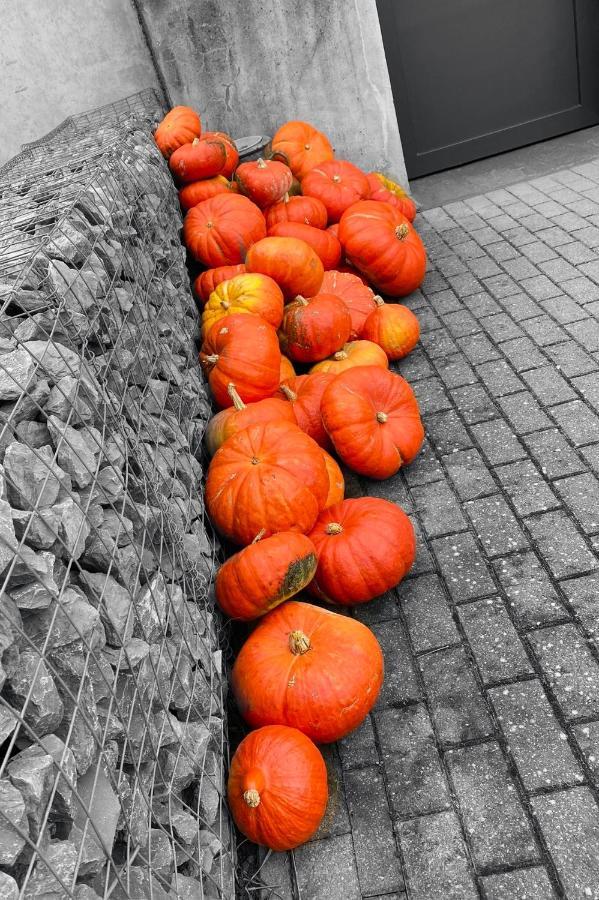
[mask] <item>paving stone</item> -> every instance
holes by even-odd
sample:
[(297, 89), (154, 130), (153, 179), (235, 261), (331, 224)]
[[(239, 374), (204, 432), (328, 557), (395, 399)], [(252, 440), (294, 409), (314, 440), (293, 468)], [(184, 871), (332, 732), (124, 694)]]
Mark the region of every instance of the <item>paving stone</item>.
[(468, 502), (463, 506), (472, 522), (488, 557), (493, 557), (507, 554), (515, 550), (522, 550), (528, 548), (529, 542), (503, 497), (495, 495)]
[[(567, 281), (562, 286), (564, 291), (575, 300), (583, 304), (589, 303), (599, 299), (599, 286), (586, 277), (580, 275), (577, 277)], [(560, 252), (566, 248), (562, 247)]]
[(539, 347), (544, 347), (567, 339), (568, 335), (567, 331), (556, 323), (548, 314), (541, 314), (536, 317), (524, 320), (522, 324), (523, 329), (527, 332)]
[(412, 384), (422, 379), (434, 375), (434, 370), (422, 348), (416, 347), (413, 351), (392, 367), (393, 369), (397, 364), (397, 369), (402, 376)]
[[(560, 255), (569, 262), (575, 265), (592, 261), (595, 257), (593, 251), (583, 243), (578, 241), (574, 241), (557, 248)], [(560, 284), (563, 288), (565, 285), (560, 280)]]
[(545, 358), (529, 337), (524, 336), (508, 340), (503, 343), (501, 349), (509, 360), (512, 367), (518, 372), (520, 372), (544, 365), (547, 362)]
[(379, 763), (379, 759), (371, 717), (367, 716), (359, 727), (337, 743), (343, 768), (349, 770), (356, 768), (375, 765)]
[(530, 628), (564, 619), (568, 614), (546, 572), (534, 552), (526, 552), (514, 554), (506, 558), (494, 560), (493, 565), (499, 580), (507, 596), (510, 609), (522, 627)]
[(512, 394), (522, 390), (523, 386), (518, 376), (513, 372), (508, 363), (503, 360), (493, 361), (477, 366), (476, 370), (480, 378), (492, 397), (501, 397), (507, 394)]
[(575, 517), (584, 531), (588, 534), (596, 534), (599, 530), (599, 482), (595, 476), (590, 473), (586, 473), (555, 481), (554, 484), (565, 505)]
[(521, 248), (522, 253), (533, 262), (536, 263), (543, 262), (556, 256), (556, 252), (541, 241), (533, 239), (532, 241)]
[[(283, 852), (261, 851), (260, 862), (260, 881), (264, 888), (261, 896), (268, 897), (275, 897), (279, 900), (294, 900), (294, 893), (291, 873), (290, 854)], [(189, 900), (193, 900), (194, 895), (190, 890)], [(178, 874), (177, 879), (180, 884), (182, 876)]]
[(582, 377), (576, 377), (571, 380), (576, 389), (580, 391), (583, 396), (585, 401), (597, 411), (599, 411), (599, 378), (596, 373)]
[(546, 354), (553, 360), (560, 371), (569, 379), (597, 371), (598, 366), (595, 360), (572, 340), (552, 345), (545, 349)]
[(383, 652), (385, 667), (385, 678), (377, 704), (377, 708), (415, 700), (420, 698), (420, 690), (413, 667), (407, 639), (402, 625), (397, 619), (373, 626), (372, 630), (379, 641)]
[[(370, 627), (374, 624), (379, 623), (383, 623), (389, 620), (399, 618), (399, 607), (397, 594), (395, 590), (391, 590), (369, 602), (361, 605), (356, 609), (355, 614), (357, 619)], [(404, 581), (399, 587), (403, 589)]]
[(459, 348), (456, 342), (445, 328), (440, 328), (429, 333), (421, 334), (421, 344), (433, 359), (437, 359), (439, 357), (457, 353)]
[(426, 343), (424, 340), (424, 335), (426, 335), (430, 332), (442, 328), (442, 321), (436, 316), (431, 308), (426, 308), (421, 310), (418, 317), (419, 321), (422, 342), (426, 347)]
[(575, 399), (576, 395), (569, 384), (556, 370), (554, 366), (542, 366), (542, 367), (522, 373), (522, 377), (543, 405), (551, 405), (569, 400)]
[(453, 812), (447, 811), (400, 823), (396, 825), (404, 861), (410, 896), (414, 900), (432, 900), (437, 897), (446, 900), (476, 900), (479, 896), (471, 872), (458, 820)]
[(478, 380), (476, 374), (462, 353), (459, 353), (434, 361), (440, 378), (447, 388), (457, 388), (466, 385), (475, 383)]
[(321, 751), (326, 764), (329, 795), (327, 807), (322, 821), (312, 840), (318, 840), (348, 833), (351, 829), (347, 802), (345, 794), (341, 763), (336, 744), (329, 744), (322, 747)]
[(591, 443), (599, 441), (599, 416), (594, 412), (581, 400), (575, 400), (552, 408), (551, 413), (558, 425), (575, 446)]
[(529, 518), (526, 523), (540, 554), (556, 579), (584, 573), (598, 567), (599, 560), (589, 549), (570, 518), (565, 511), (557, 510), (543, 513)]
[(475, 335), (471, 335), (465, 338), (458, 339), (457, 343), (462, 351), (473, 365), (481, 365), (491, 361), (500, 359), (501, 355), (497, 348), (485, 334), (481, 333)]
[[(443, 315), (443, 321), (454, 338), (469, 336), (480, 332), (481, 328), (477, 319), (466, 309), (463, 308), (458, 311)], [(481, 286), (476, 282), (479, 287)]]
[(430, 537), (435, 537), (445, 534), (466, 530), (468, 526), (463, 516), (458, 502), (447, 482), (441, 481), (428, 485), (413, 488), (412, 494), (414, 499), (415, 507), (424, 528)]
[(363, 900), (357, 872), (351, 833), (335, 837), (309, 842), (300, 846), (294, 852), (297, 882), (302, 900), (321, 900), (325, 897), (329, 900)]
[(551, 247), (558, 247), (569, 241), (575, 240), (564, 229), (559, 227), (554, 224), (547, 228), (537, 232), (536, 237), (538, 238)]
[(488, 291), (495, 297), (500, 300), (513, 294), (517, 294), (521, 292), (521, 288), (512, 278), (503, 274), (492, 278), (485, 279), (484, 284)]
[(554, 891), (546, 871), (542, 867), (533, 866), (533, 867), (487, 876), (481, 879), (485, 900), (556, 900), (557, 896)]
[(426, 689), (432, 715), (439, 738), (444, 743), (454, 744), (487, 736), (493, 733), (493, 726), (489, 718), (485, 703), (476, 683), (475, 676), (462, 646), (438, 651), (418, 658)]
[[(445, 474), (434, 450), (429, 440), (425, 439), (420, 452), (414, 461), (407, 467), (401, 470), (406, 484), (411, 488), (417, 485), (427, 484), (436, 481), (445, 479)], [(375, 484), (381, 485), (385, 483), (379, 481)]]
[(543, 302), (543, 309), (554, 319), (562, 325), (567, 325), (587, 319), (588, 315), (578, 303), (564, 294), (561, 293)]
[(539, 308), (538, 304), (524, 293), (516, 293), (502, 298), (501, 303), (504, 308), (515, 321), (520, 323), (527, 319), (535, 318), (539, 313)]
[(443, 457), (443, 462), (457, 493), (461, 500), (471, 500), (492, 493), (496, 491), (496, 485), (481, 456), (476, 449), (455, 452)]
[(597, 786), (599, 783), (599, 721), (594, 721), (573, 727), (572, 731), (592, 776), (592, 782)]
[(502, 312), (502, 309), (498, 302), (485, 292), (481, 292), (472, 295), (460, 301), (478, 319)]
[(552, 423), (530, 392), (524, 391), (498, 398), (499, 404), (517, 435), (525, 434), (550, 427)]
[(496, 419), (472, 426), (471, 431), (480, 448), (491, 466), (514, 461), (526, 457), (526, 451), (508, 424), (502, 419)]
[(489, 694), (522, 782), (528, 791), (580, 782), (584, 779), (579, 765), (568, 744), (566, 736), (555, 716), (539, 681), (531, 680), (491, 689)]
[(577, 617), (582, 623), (584, 627), (591, 635), (596, 646), (599, 641), (599, 573), (595, 572), (578, 578), (569, 579), (561, 582), (560, 586), (570, 604), (573, 608)]
[(487, 253), (499, 262), (508, 261), (519, 256), (518, 251), (513, 248), (510, 244), (505, 241), (500, 241), (489, 247)]
[(459, 642), (459, 638), (446, 597), (442, 582), (437, 574), (429, 574), (409, 579), (403, 583), (400, 595), (400, 603), (403, 609), (410, 638), (415, 653), (420, 653), (446, 646)]
[(414, 577), (421, 574), (431, 572), (435, 570), (435, 564), (432, 556), (427, 544), (419, 522), (416, 518), (412, 518), (412, 522), (414, 529), (416, 541), (416, 557), (408, 577)]
[(580, 473), (586, 469), (581, 457), (575, 452), (557, 429), (551, 429), (546, 431), (534, 433), (523, 437), (524, 442), (543, 473), (549, 480), (573, 474)]
[(446, 392), (442, 381), (438, 378), (431, 378), (419, 381), (414, 384), (414, 391), (420, 407), (422, 416), (426, 418), (429, 414), (453, 408), (452, 404)]
[(573, 789), (534, 798), (532, 804), (550, 854), (555, 864), (567, 897), (573, 900), (599, 900), (599, 857), (597, 850), (599, 839), (599, 810), (588, 788), (579, 787)]
[(457, 389), (450, 390), (450, 392), (463, 420), (467, 424), (475, 424), (495, 418), (498, 412), (494, 402), (481, 384), (473, 384)]
[(510, 499), (518, 515), (525, 516), (557, 507), (560, 503), (549, 485), (531, 460), (521, 460), (508, 465), (496, 467), (495, 472), (499, 479), (505, 492)]
[(501, 268), (491, 259), (485, 255), (484, 257), (470, 260), (468, 262), (468, 267), (474, 276), (480, 279), (484, 279), (501, 274)]
[(464, 274), (460, 274), (448, 277), (448, 281), (453, 289), (459, 297), (465, 297), (471, 294), (480, 292), (483, 289), (481, 283), (472, 275), (468, 273)]
[(515, 323), (513, 319), (504, 312), (502, 312), (486, 317), (481, 323), (485, 331), (494, 342), (499, 343), (523, 337), (522, 329)]
[[(522, 279), (534, 277), (538, 273), (538, 269), (527, 259), (521, 255), (503, 262), (503, 267), (511, 277), (519, 281)], [(524, 245), (520, 248), (524, 251), (527, 245)]]
[(530, 633), (529, 639), (549, 684), (565, 716), (569, 719), (584, 716), (592, 717), (599, 715), (599, 666), (591, 654), (576, 626), (572, 624), (563, 624)]
[(459, 617), (473, 652), (482, 679), (485, 684), (518, 677), (533, 673), (533, 668), (524, 648), (502, 601), (498, 598), (490, 598), (459, 606)]
[(452, 411), (428, 415), (426, 423), (426, 432), (431, 442), (439, 453), (444, 454), (472, 446), (472, 440), (463, 425), (458, 415)]

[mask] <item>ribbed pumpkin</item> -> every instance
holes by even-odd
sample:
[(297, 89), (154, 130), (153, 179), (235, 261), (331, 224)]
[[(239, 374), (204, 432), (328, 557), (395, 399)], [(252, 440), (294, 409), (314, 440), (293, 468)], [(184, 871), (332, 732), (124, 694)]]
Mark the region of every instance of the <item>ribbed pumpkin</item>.
[(405, 296), (418, 288), (424, 278), (426, 267), (426, 253), (421, 240), (411, 224), (398, 210), (384, 202), (366, 200), (356, 203), (347, 209), (340, 220), (339, 237), (348, 261), (362, 272), (378, 290), (391, 296)]
[(200, 117), (191, 107), (179, 105), (175, 107), (168, 112), (159, 124), (154, 133), (155, 142), (163, 156), (168, 159), (175, 150), (201, 136), (201, 122)]
[(317, 293), (322, 282), (324, 271), (321, 260), (312, 248), (302, 240), (289, 237), (266, 237), (251, 246), (245, 260), (247, 272), (260, 272), (273, 278), (280, 285), (286, 299), (290, 300), (298, 295), (311, 296)]
[(268, 230), (280, 222), (296, 222), (322, 229), (327, 226), (327, 211), (322, 202), (316, 198), (300, 196), (291, 196), (287, 193), (282, 199), (265, 210), (265, 217)]
[(378, 366), (367, 366), (348, 369), (336, 377), (322, 395), (321, 409), (324, 425), (340, 458), (352, 469), (360, 474), (379, 479), (389, 478), (403, 465), (412, 461), (421, 447), (424, 435), (418, 404), (410, 385), (400, 376)]
[(344, 499), (345, 483), (342, 471), (336, 460), (327, 452), (323, 449), (323, 453), (329, 478), (329, 492), (325, 502), (325, 509), (340, 502)]
[(367, 602), (395, 586), (404, 578), (414, 563), (416, 548), (414, 529), (409, 518), (398, 505), (374, 496), (346, 500), (322, 511), (310, 535), (318, 555), (318, 566), (315, 578), (310, 584), (309, 591), (319, 598), (338, 605), (347, 606)]
[(222, 407), (229, 407), (234, 403), (227, 389), (230, 383), (234, 384), (241, 399), (245, 402), (252, 402), (271, 396), (279, 386), (280, 353), (276, 331), (270, 324), (257, 316), (238, 314), (224, 317), (205, 335), (200, 354), (200, 363), (207, 373), (210, 387), (217, 403)]
[(264, 536), (287, 530), (305, 533), (312, 528), (329, 492), (329, 480), (321, 448), (296, 425), (282, 421), (251, 426), (230, 437), (215, 454), (209, 466), (206, 482), (206, 505), (212, 521), (219, 532), (237, 544), (244, 545), (250, 544), (258, 533), (264, 530)]
[(282, 355), (281, 357), (280, 378), (280, 383), (287, 380), (287, 379), (295, 377), (296, 373), (294, 368), (290, 360), (286, 356)]
[(342, 347), (347, 340), (351, 329), (351, 319), (347, 308), (339, 298), (330, 294), (319, 293), (307, 299), (301, 295), (286, 306), (279, 335), (282, 351), (293, 360), (300, 362), (314, 362), (325, 358)]
[(184, 241), (194, 258), (210, 268), (243, 263), (249, 248), (266, 236), (266, 225), (261, 210), (246, 197), (231, 193), (218, 195), (195, 206), (186, 214), (183, 231)]
[(370, 193), (368, 198), (377, 201), (387, 202), (394, 206), (411, 222), (414, 220), (416, 213), (416, 205), (412, 198), (396, 183), (382, 174), (376, 172), (372, 172), (367, 175), (370, 187)]
[(284, 304), (282, 291), (274, 280), (268, 276), (257, 273), (246, 273), (220, 283), (213, 292), (205, 306), (202, 316), (202, 329), (204, 334), (218, 321), (225, 316), (233, 314), (250, 314), (260, 316), (275, 328), (278, 328), (282, 321)]
[(307, 537), (296, 532), (286, 531), (264, 538), (259, 534), (251, 544), (229, 558), (218, 570), (215, 581), (216, 598), (220, 607), (230, 618), (249, 621), (259, 617), (301, 591), (312, 579), (316, 570), (317, 561), (315, 549)]
[(238, 829), (251, 841), (275, 851), (290, 850), (306, 842), (315, 834), (326, 811), (328, 797), (326, 765), (320, 752), (310, 739), (296, 729), (283, 726), (266, 726), (247, 735), (237, 749), (231, 761), (227, 791), (228, 805)]
[(306, 196), (311, 196), (321, 200), (327, 209), (329, 223), (338, 222), (346, 209), (361, 199), (367, 197), (371, 191), (366, 174), (360, 169), (348, 161), (340, 160), (332, 160), (321, 164), (311, 170), (302, 180), (302, 193)]
[(212, 177), (221, 173), (225, 167), (226, 159), (226, 149), (224, 143), (219, 140), (202, 140), (196, 138), (189, 144), (185, 144), (173, 152), (169, 160), (169, 167), (174, 177), (179, 184), (188, 184), (203, 179)]
[(209, 269), (201, 273), (195, 280), (193, 285), (195, 294), (202, 306), (207, 302), (211, 294), (219, 284), (236, 276), (245, 273), (246, 269), (244, 264), (221, 266)]
[(401, 359), (414, 349), (419, 339), (420, 331), (418, 318), (409, 308), (401, 304), (385, 304), (381, 297), (375, 297), (378, 306), (365, 321), (362, 332), (364, 338), (377, 344), (383, 349), (390, 360)]
[(191, 183), (179, 190), (179, 200), (184, 213), (201, 202), (222, 193), (227, 193), (231, 191), (231, 184), (223, 175), (216, 175), (214, 177)]
[(360, 336), (362, 328), (367, 317), (376, 309), (376, 305), (373, 291), (359, 276), (337, 270), (325, 272), (320, 292), (333, 294), (339, 297), (348, 308), (351, 318), (351, 328), (350, 339), (354, 339)]
[(361, 723), (376, 701), (383, 679), (383, 656), (376, 638), (366, 626), (354, 619), (304, 603), (292, 600), (273, 610), (262, 619), (240, 650), (232, 672), (232, 688), (242, 716), (253, 727), (271, 724), (284, 724), (297, 728), (316, 742), (331, 742), (341, 739)]
[(228, 179), (230, 179), (237, 166), (239, 159), (239, 155), (236, 144), (229, 134), (218, 132), (204, 132), (201, 136), (200, 140), (219, 140), (224, 144), (226, 153), (226, 159), (222, 174)]
[[(332, 224), (327, 227), (327, 231), (332, 234), (336, 237), (338, 238), (339, 227), (339, 223), (337, 222)], [(313, 199), (317, 199), (315, 198), (310, 198)]]
[(312, 168), (334, 157), (334, 151), (327, 137), (312, 125), (303, 121), (294, 120), (286, 123), (279, 128), (273, 137), (270, 144), (268, 154), (273, 159), (279, 159), (289, 166), (295, 177), (301, 180)]
[(371, 341), (365, 340), (357, 340), (348, 343), (330, 357), (314, 365), (310, 371), (314, 373), (324, 373), (337, 375), (346, 370), (358, 366), (380, 366), (388, 369), (388, 361), (385, 351), (379, 346)]
[(288, 237), (297, 238), (304, 241), (312, 247), (322, 261), (325, 272), (336, 267), (340, 262), (342, 254), (342, 248), (338, 239), (330, 231), (317, 228), (303, 223), (293, 222), (283, 222), (272, 226), (267, 233), (271, 236)]
[(277, 396), (285, 397), (292, 407), (298, 426), (309, 435), (322, 447), (330, 447), (330, 441), (324, 427), (320, 411), (321, 400), (325, 389), (331, 382), (334, 376), (323, 373), (315, 373), (313, 374), (301, 375), (290, 378), (281, 384)]
[(241, 192), (247, 196), (262, 209), (272, 205), (280, 200), (286, 195), (292, 183), (293, 176), (289, 167), (280, 161), (272, 160), (266, 160), (260, 159), (240, 164), (235, 174), (235, 180)]
[(232, 400), (233, 405), (216, 413), (207, 424), (204, 434), (204, 442), (208, 453), (211, 457), (228, 438), (251, 425), (282, 421), (287, 421), (293, 424), (297, 424), (292, 405), (288, 402), (278, 397), (269, 397), (246, 405), (241, 399), (234, 384), (230, 383), (227, 388), (228, 393)]

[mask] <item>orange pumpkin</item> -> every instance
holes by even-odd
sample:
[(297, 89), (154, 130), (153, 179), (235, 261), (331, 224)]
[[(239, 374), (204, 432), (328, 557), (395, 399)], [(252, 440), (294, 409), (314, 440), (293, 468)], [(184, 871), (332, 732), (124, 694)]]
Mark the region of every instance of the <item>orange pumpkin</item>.
[(312, 248), (302, 240), (290, 237), (266, 237), (250, 247), (245, 260), (247, 272), (260, 272), (270, 276), (279, 284), (287, 301), (299, 295), (311, 296), (317, 293), (322, 282), (324, 271), (321, 260)]
[[(345, 263), (343, 263), (337, 267), (337, 271), (341, 273), (345, 273), (354, 275), (361, 280), (364, 285), (369, 286), (367, 278), (358, 270), (354, 267)], [(337, 225), (337, 236), (338, 234), (338, 223)]]
[(318, 228), (325, 228), (327, 224), (327, 212), (323, 203), (315, 198), (300, 196), (291, 196), (287, 193), (282, 199), (265, 210), (265, 217), (268, 230), (280, 222), (298, 222)]
[(211, 457), (228, 438), (251, 425), (282, 421), (287, 421), (296, 425), (296, 416), (290, 403), (277, 397), (269, 397), (246, 405), (241, 399), (234, 384), (230, 383), (227, 387), (228, 393), (232, 400), (233, 405), (216, 413), (207, 424), (204, 434), (204, 442), (208, 453)]
[(342, 347), (347, 340), (351, 329), (351, 319), (348, 310), (339, 298), (331, 294), (319, 293), (308, 299), (300, 295), (285, 307), (284, 314), (279, 336), (283, 352), (297, 362), (313, 362), (325, 358)]
[(239, 154), (235, 142), (228, 134), (220, 132), (204, 132), (201, 136), (200, 140), (216, 140), (220, 141), (224, 144), (226, 153), (226, 161), (221, 174), (230, 179), (237, 166), (239, 159)]
[(322, 261), (325, 272), (336, 267), (341, 260), (342, 250), (339, 240), (327, 230), (320, 229), (303, 223), (291, 222), (282, 222), (271, 227), (267, 233), (272, 236), (289, 237), (297, 238), (304, 241), (312, 247)]
[(226, 149), (223, 141), (209, 140), (202, 140), (195, 138), (192, 143), (183, 145), (173, 152), (169, 160), (169, 167), (177, 182), (181, 184), (187, 184), (215, 176), (223, 171), (226, 161)]
[(193, 287), (196, 296), (202, 306), (207, 302), (211, 294), (219, 284), (236, 276), (245, 273), (246, 269), (244, 264), (238, 264), (236, 265), (222, 266), (209, 269), (203, 272), (195, 279)]
[(361, 271), (378, 290), (391, 296), (405, 296), (418, 288), (424, 278), (426, 267), (426, 253), (421, 240), (411, 224), (398, 210), (384, 202), (366, 200), (356, 203), (347, 209), (340, 220), (339, 238), (349, 262)]
[(261, 211), (246, 197), (231, 193), (221, 194), (204, 201), (191, 209), (187, 214), (184, 221), (183, 234), (185, 244), (194, 258), (210, 268), (243, 263), (249, 247), (266, 236), (266, 224)]
[(307, 586), (316, 571), (317, 560), (314, 547), (306, 536), (296, 532), (286, 531), (264, 538), (259, 534), (251, 544), (229, 558), (218, 570), (215, 581), (216, 598), (220, 607), (230, 618), (247, 621), (260, 617)]
[(187, 106), (176, 106), (167, 113), (157, 127), (154, 133), (155, 142), (163, 156), (168, 159), (175, 150), (201, 136), (201, 123), (200, 116), (191, 108)]
[(340, 160), (332, 160), (321, 164), (311, 170), (301, 181), (302, 193), (306, 196), (311, 196), (321, 200), (327, 209), (329, 223), (338, 222), (346, 209), (361, 199), (367, 197), (371, 191), (366, 174), (360, 169), (348, 161)]
[(321, 448), (296, 425), (282, 421), (253, 425), (228, 438), (215, 454), (209, 466), (206, 482), (206, 505), (212, 521), (219, 532), (237, 544), (247, 545), (263, 530), (265, 536), (288, 530), (307, 533), (312, 527), (329, 493), (329, 480)]
[(342, 373), (326, 388), (322, 398), (321, 411), (325, 427), (340, 458), (351, 468), (360, 474), (379, 479), (389, 478), (403, 465), (412, 461), (421, 447), (424, 435), (418, 404), (410, 385), (401, 377), (380, 366), (353, 367)]
[(374, 342), (366, 340), (356, 340), (346, 344), (329, 358), (314, 365), (310, 370), (313, 374), (318, 372), (336, 375), (350, 368), (358, 366), (380, 366), (388, 369), (388, 360), (385, 351)]
[(377, 201), (387, 202), (398, 209), (411, 223), (414, 219), (416, 214), (416, 205), (412, 198), (396, 183), (382, 174), (376, 172), (372, 172), (367, 175), (370, 188), (370, 193), (368, 198)]
[(409, 518), (397, 504), (376, 497), (362, 497), (355, 499), (349, 499), (323, 510), (310, 534), (318, 556), (318, 569), (308, 590), (319, 598), (338, 605), (347, 606), (366, 602), (394, 587), (404, 578), (414, 563), (416, 548), (414, 529)]
[(286, 195), (292, 183), (293, 175), (288, 166), (281, 162), (274, 160), (265, 160), (261, 158), (255, 161), (246, 162), (239, 165), (235, 174), (235, 180), (241, 192), (247, 196), (262, 209), (272, 205)]
[(290, 850), (309, 840), (317, 830), (325, 813), (328, 801), (327, 772), (323, 757), (312, 741), (296, 729), (283, 726), (266, 726), (247, 735), (236, 750), (230, 765), (227, 792), (228, 805), (238, 829), (251, 841), (275, 851)]
[(243, 402), (252, 402), (271, 396), (279, 386), (280, 353), (276, 331), (270, 324), (257, 316), (241, 314), (227, 316), (214, 325), (205, 336), (200, 353), (200, 362), (208, 376), (209, 384), (216, 401), (222, 408), (234, 405), (228, 389), (230, 382), (234, 384)]
[(363, 337), (369, 341), (373, 341), (382, 348), (390, 360), (401, 359), (414, 349), (419, 339), (420, 331), (418, 318), (409, 308), (401, 304), (385, 304), (381, 297), (374, 297), (378, 307), (369, 315), (364, 324), (362, 331)]
[(240, 650), (232, 671), (232, 688), (242, 716), (253, 727), (271, 724), (284, 724), (297, 728), (316, 742), (332, 742), (340, 739), (359, 725), (375, 703), (383, 681), (383, 655), (374, 634), (359, 621), (309, 604), (291, 600), (268, 613), (259, 623)]
[(233, 314), (250, 314), (260, 316), (277, 329), (282, 321), (284, 304), (282, 292), (276, 282), (268, 276), (257, 273), (246, 273), (220, 283), (211, 295), (204, 308), (202, 316), (202, 329), (204, 334), (218, 321), (225, 316)]
[(292, 377), (281, 384), (277, 396), (285, 397), (289, 401), (294, 413), (298, 426), (318, 443), (322, 447), (330, 447), (330, 441), (324, 427), (320, 411), (321, 400), (325, 389), (331, 382), (334, 376), (326, 373), (316, 373)]
[(323, 449), (323, 453), (329, 478), (329, 492), (325, 502), (325, 509), (338, 503), (344, 499), (345, 483), (342, 471), (336, 460), (327, 452)]
[[(338, 238), (339, 227), (339, 223), (337, 222), (327, 227), (327, 231), (332, 234), (336, 237)], [(310, 198), (313, 199), (317, 199), (315, 198)]]
[(179, 190), (179, 200), (183, 211), (186, 212), (201, 202), (218, 194), (230, 192), (231, 188), (230, 182), (223, 175), (215, 175), (217, 176), (189, 184)]
[(273, 137), (267, 154), (273, 159), (278, 159), (288, 165), (295, 177), (301, 180), (312, 168), (334, 157), (334, 151), (327, 137), (312, 125), (306, 122), (294, 120), (286, 123), (279, 128)]
[(286, 356), (282, 355), (281, 357), (280, 378), (280, 383), (287, 380), (287, 379), (295, 377), (296, 373), (294, 368), (290, 360)]
[(350, 340), (359, 337), (366, 318), (376, 309), (374, 294), (371, 288), (366, 285), (362, 279), (356, 275), (340, 271), (335, 270), (325, 272), (321, 292), (334, 294), (339, 297), (348, 308), (351, 318), (351, 325)]

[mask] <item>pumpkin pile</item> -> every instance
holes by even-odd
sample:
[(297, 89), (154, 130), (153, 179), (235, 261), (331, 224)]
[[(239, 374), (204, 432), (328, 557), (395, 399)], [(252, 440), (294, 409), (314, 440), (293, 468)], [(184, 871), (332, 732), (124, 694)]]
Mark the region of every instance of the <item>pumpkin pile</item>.
[(337, 741), (359, 726), (375, 703), (383, 681), (383, 655), (374, 634), (356, 619), (305, 601), (306, 596), (339, 608), (365, 603), (397, 585), (412, 568), (416, 547), (413, 525), (400, 506), (375, 497), (344, 499), (344, 478), (339, 462), (363, 476), (385, 480), (415, 458), (425, 437), (418, 405), (410, 384), (388, 365), (410, 353), (419, 339), (419, 320), (407, 306), (384, 301), (408, 295), (420, 285), (426, 269), (425, 249), (413, 225), (415, 204), (398, 185), (380, 173), (367, 173), (336, 155), (328, 138), (307, 122), (289, 121), (277, 131), (263, 159), (240, 163), (234, 141), (222, 132), (202, 132), (200, 117), (188, 107), (175, 107), (157, 128), (155, 138), (178, 185), (184, 218), (183, 238), (191, 258), (202, 267), (193, 284), (201, 314), (201, 362), (218, 410), (207, 427), (204, 446), (211, 459), (206, 478), (205, 503), (215, 529), (236, 549), (216, 573), (216, 602), (230, 619), (257, 623), (240, 650), (232, 670), (232, 688), (242, 716), (253, 729), (238, 747), (231, 764), (227, 795), (235, 823), (248, 838), (276, 850), (290, 849), (309, 839), (318, 828), (327, 804), (327, 771), (316, 743)]

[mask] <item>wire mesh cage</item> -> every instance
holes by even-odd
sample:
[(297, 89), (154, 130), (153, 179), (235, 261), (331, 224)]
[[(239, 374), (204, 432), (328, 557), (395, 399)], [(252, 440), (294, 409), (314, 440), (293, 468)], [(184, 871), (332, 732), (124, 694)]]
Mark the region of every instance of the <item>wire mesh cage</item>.
[(197, 319), (179, 237), (181, 221), (176, 192), (144, 119), (117, 106), (114, 117), (107, 108), (87, 115), (87, 127), (77, 132), (67, 129), (30, 151), (29, 163), (0, 172), (0, 820), (0, 896), (31, 898), (233, 898), (234, 850), (222, 785), (227, 754), (222, 635), (211, 592), (218, 547), (205, 517), (202, 495), (201, 439), (210, 408), (195, 349)]

